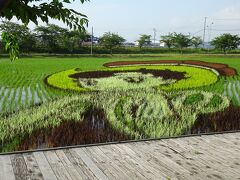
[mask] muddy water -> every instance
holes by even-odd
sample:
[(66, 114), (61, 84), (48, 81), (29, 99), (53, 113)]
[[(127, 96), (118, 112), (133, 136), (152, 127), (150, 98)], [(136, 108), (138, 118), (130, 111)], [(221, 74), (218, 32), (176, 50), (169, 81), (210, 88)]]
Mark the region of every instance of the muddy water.
[[(36, 88), (35, 86), (33, 90), (30, 86), (25, 87), (21, 87), (13, 88), (8, 87), (0, 86), (0, 113), (4, 112), (5, 113), (11, 112), (12, 110), (15, 111), (19, 109), (21, 107), (26, 107), (29, 105), (37, 105), (43, 102), (45, 102), (49, 99), (49, 95), (47, 94), (45, 89), (43, 86), (36, 84)], [(3, 103), (6, 106), (4, 107), (3, 108)]]
[(99, 143), (112, 142), (125, 140), (129, 140), (132, 138), (127, 135), (112, 128), (112, 127), (106, 119), (102, 110), (91, 110), (86, 113), (85, 118), (82, 122), (76, 121), (65, 121), (59, 126), (54, 128), (44, 129), (39, 130), (35, 132), (31, 135), (25, 138), (17, 149), (18, 150), (39, 149), (44, 148), (61, 147), (75, 145), (92, 144)]

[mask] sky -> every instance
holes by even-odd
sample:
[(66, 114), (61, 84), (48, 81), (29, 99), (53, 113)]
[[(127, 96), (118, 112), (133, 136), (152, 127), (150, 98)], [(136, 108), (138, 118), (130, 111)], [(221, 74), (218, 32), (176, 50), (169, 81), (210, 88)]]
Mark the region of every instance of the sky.
[[(156, 39), (160, 39), (160, 36), (168, 34), (170, 32), (175, 32), (199, 36), (203, 36), (204, 22), (204, 18), (207, 17), (206, 40), (210, 40), (216, 36), (225, 33), (240, 34), (240, 0), (92, 0), (83, 4), (82, 4), (77, 0), (75, 2), (67, 6), (75, 10), (83, 13), (88, 16), (89, 22), (87, 29), (90, 31), (91, 27), (94, 27), (94, 36), (100, 36), (106, 32), (112, 32), (117, 33), (125, 38), (128, 42), (132, 42), (138, 39), (141, 34), (148, 34), (153, 36), (154, 33), (153, 28), (157, 29)], [(63, 23), (53, 20), (52, 23), (65, 27)]]

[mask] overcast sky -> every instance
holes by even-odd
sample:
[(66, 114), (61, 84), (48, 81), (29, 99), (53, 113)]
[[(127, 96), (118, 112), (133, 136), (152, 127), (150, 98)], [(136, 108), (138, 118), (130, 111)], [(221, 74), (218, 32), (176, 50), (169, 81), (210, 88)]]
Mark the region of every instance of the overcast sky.
[[(204, 17), (208, 17), (207, 22), (208, 26), (213, 23), (211, 33), (209, 33), (209, 29), (208, 27), (206, 39), (212, 38), (217, 35), (223, 33), (230, 32), (234, 34), (240, 34), (240, 0), (92, 0), (82, 5), (76, 0), (70, 7), (87, 15), (89, 19), (89, 30), (93, 25), (95, 35), (99, 36), (108, 31), (114, 32), (120, 34), (126, 39), (131, 42), (137, 39), (140, 34), (148, 34), (153, 35), (153, 29), (157, 29), (157, 39), (159, 39), (161, 35), (165, 35), (169, 32), (180, 32), (193, 35), (193, 34), (202, 36), (203, 32)], [(52, 22), (64, 27), (64, 24), (56, 21), (52, 21)]]

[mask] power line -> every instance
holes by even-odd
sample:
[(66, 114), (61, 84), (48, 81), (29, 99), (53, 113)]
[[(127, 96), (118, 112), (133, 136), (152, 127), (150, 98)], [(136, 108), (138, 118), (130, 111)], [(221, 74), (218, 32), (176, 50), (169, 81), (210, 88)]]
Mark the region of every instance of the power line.
[(212, 20), (217, 21), (240, 21), (240, 18), (231, 18), (221, 19), (217, 19), (211, 18)]
[(193, 36), (205, 30), (203, 29), (200, 30), (196, 32), (192, 33), (192, 37)]
[[(212, 27), (214, 23), (213, 22), (207, 27), (209, 27), (208, 31), (209, 30), (208, 34), (209, 32), (208, 36), (209, 34), (208, 41), (209, 43), (211, 40)], [(208, 49), (209, 51), (209, 48)]]
[(222, 28), (222, 30), (218, 29), (212, 29), (212, 31), (240, 31), (240, 29), (230, 29), (226, 30), (228, 29), (223, 30)]

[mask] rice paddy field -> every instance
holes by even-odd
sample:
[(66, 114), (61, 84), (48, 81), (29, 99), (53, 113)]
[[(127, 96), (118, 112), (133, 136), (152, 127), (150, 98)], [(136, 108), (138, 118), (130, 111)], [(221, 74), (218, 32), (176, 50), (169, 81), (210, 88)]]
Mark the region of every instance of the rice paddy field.
[(18, 61), (12, 62), (6, 58), (0, 59), (0, 142), (0, 151), (4, 152), (64, 146), (150, 138), (157, 138), (199, 133), (239, 130), (240, 126), (240, 56), (234, 55), (221, 56), (217, 55), (163, 55), (116, 55), (118, 56), (86, 57), (41, 57), (41, 56), (22, 58)]

